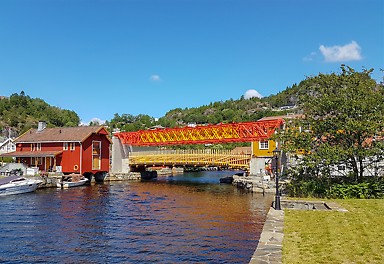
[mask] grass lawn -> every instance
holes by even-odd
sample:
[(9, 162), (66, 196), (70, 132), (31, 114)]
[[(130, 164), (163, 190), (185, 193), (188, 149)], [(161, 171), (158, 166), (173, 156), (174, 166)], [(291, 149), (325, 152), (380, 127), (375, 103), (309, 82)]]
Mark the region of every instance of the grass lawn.
[(350, 212), (285, 210), (283, 252), (283, 263), (378, 263), (384, 263), (384, 199), (361, 200), (355, 199), (349, 200), (333, 200)]

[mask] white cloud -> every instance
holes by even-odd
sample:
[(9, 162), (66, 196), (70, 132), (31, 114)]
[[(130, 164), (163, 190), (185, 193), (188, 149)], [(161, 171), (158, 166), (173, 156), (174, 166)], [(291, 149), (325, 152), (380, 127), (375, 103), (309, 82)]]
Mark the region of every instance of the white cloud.
[(360, 46), (354, 41), (353, 41), (349, 44), (347, 44), (343, 46), (337, 46), (339, 45), (327, 47), (323, 45), (320, 46), (319, 49), (322, 54), (323, 55), (326, 62), (338, 62), (349, 61), (360, 60), (362, 59), (361, 50)]
[(304, 61), (308, 62), (306, 61), (312, 61), (316, 58), (317, 54), (316, 52), (311, 52), (310, 55), (307, 56), (303, 58), (303, 62)]
[(249, 89), (251, 90), (247, 90), (244, 95), (244, 99), (249, 99), (254, 97), (261, 98), (263, 97), (260, 93), (253, 89)]
[(151, 80), (156, 82), (161, 81), (161, 79), (159, 75), (157, 75), (155, 74), (151, 76), (150, 79)]
[(89, 122), (85, 122), (81, 121), (80, 126), (87, 126), (92, 122), (93, 124), (104, 125), (106, 121), (105, 120), (101, 120), (100, 118), (93, 117), (95, 118), (92, 118)]

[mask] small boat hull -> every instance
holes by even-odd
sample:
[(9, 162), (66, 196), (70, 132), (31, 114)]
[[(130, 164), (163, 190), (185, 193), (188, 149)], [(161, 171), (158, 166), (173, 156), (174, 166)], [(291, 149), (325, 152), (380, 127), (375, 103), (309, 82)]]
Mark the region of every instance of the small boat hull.
[(231, 184), (233, 181), (233, 176), (228, 176), (226, 177), (220, 178), (220, 183), (224, 183)]
[(8, 183), (0, 185), (0, 196), (12, 195), (25, 193), (34, 192), (42, 181), (40, 180), (28, 179), (22, 178), (18, 178), (18, 179), (11, 181)]
[(87, 183), (88, 181), (88, 179), (87, 178), (83, 178), (78, 181), (62, 181), (58, 183), (57, 182), (57, 187), (60, 188), (69, 188), (74, 187), (81, 186)]

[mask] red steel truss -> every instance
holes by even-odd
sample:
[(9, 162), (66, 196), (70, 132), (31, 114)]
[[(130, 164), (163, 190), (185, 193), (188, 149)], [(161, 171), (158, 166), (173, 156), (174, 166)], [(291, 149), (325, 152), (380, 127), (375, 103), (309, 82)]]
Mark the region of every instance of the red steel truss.
[(124, 144), (140, 146), (157, 146), (172, 145), (195, 144), (211, 144), (237, 142), (248, 142), (261, 140), (270, 138), (277, 128), (279, 128), (283, 123), (283, 119), (276, 119), (272, 120), (267, 120), (252, 122), (234, 123), (191, 127), (158, 129), (152, 130), (142, 130), (134, 132), (120, 132), (115, 134), (121, 141)]

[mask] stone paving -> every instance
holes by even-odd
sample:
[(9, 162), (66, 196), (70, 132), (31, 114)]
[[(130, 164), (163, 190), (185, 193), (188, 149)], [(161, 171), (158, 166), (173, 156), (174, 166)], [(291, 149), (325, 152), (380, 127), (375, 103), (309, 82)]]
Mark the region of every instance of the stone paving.
[(284, 235), (283, 231), (284, 221), (284, 210), (275, 210), (272, 206), (268, 213), (266, 222), (265, 222), (259, 242), (256, 250), (249, 263), (252, 264), (257, 264), (282, 263), (282, 244)]

